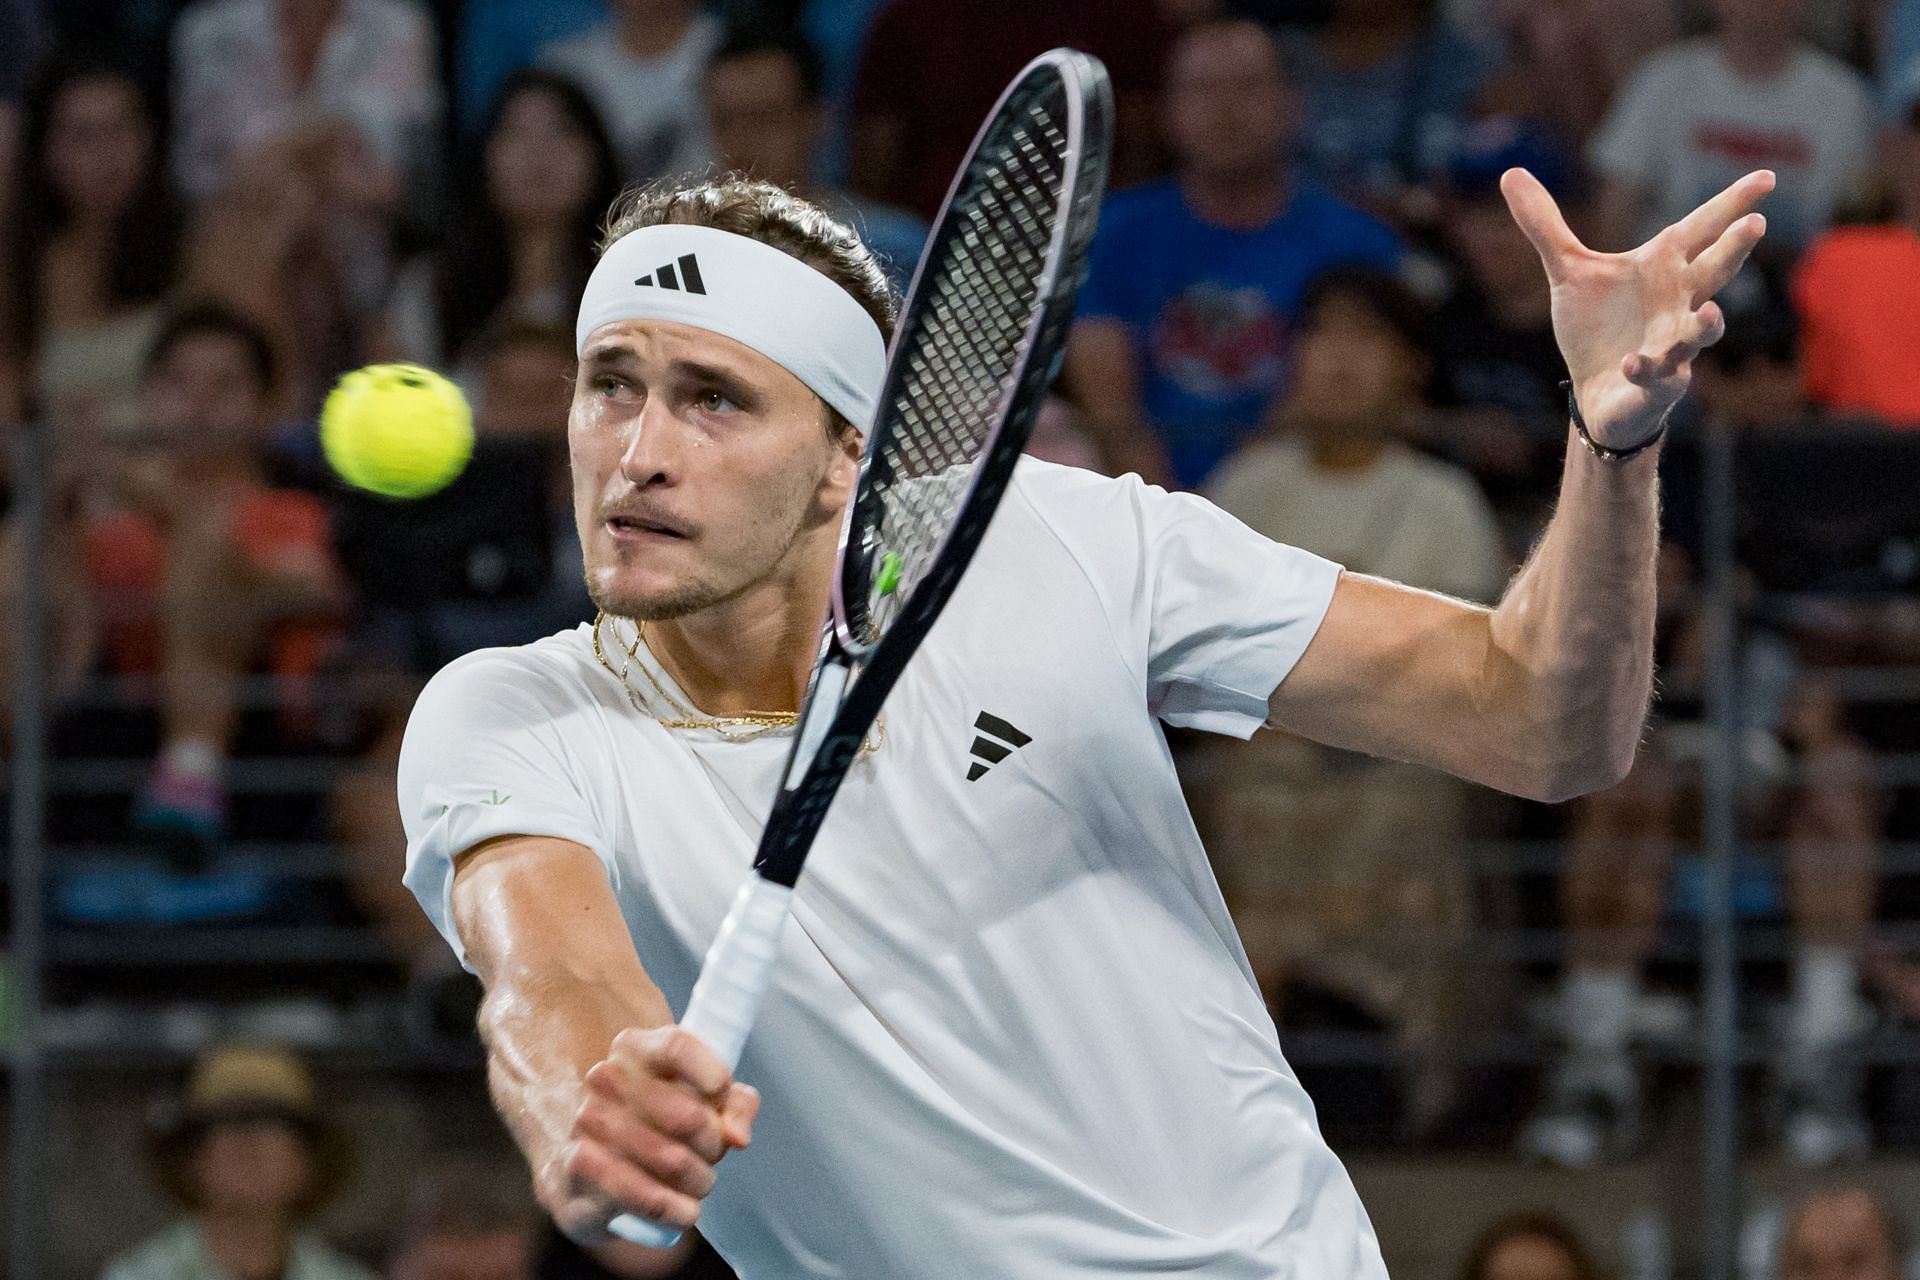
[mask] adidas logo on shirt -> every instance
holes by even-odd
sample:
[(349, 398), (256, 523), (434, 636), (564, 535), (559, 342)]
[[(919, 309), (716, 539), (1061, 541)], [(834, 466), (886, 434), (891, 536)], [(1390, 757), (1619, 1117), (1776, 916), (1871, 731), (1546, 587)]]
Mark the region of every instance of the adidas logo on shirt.
[(634, 285), (684, 291), (705, 295), (706, 291), (695, 255), (690, 253), (679, 257), (676, 263), (664, 264), (653, 271), (636, 279)]
[(977, 780), (1014, 751), (1029, 744), (1032, 740), (1030, 736), (1003, 719), (983, 710), (973, 725), (978, 732), (969, 751), (973, 758), (967, 776), (969, 782)]

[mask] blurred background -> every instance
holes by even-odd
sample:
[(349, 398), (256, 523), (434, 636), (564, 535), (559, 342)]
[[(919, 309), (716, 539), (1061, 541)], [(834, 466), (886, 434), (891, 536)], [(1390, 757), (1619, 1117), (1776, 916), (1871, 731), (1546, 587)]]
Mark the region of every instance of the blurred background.
[[(1066, 366), (1032, 447), (1046, 457), (1201, 491), (1266, 533), (1373, 573), (1492, 602), (1548, 516), (1568, 432), (1544, 278), (1496, 188), (1513, 164), (1540, 176), (1594, 248), (1624, 250), (1748, 168), (1776, 169), (1766, 244), (1724, 299), (1730, 336), (1702, 358), (1666, 449), (1658, 705), (1636, 772), (1616, 790), (1550, 808), (1286, 738), (1174, 743), (1195, 812), (1282, 1036), (1403, 1280), (1897, 1280), (1920, 1269), (1920, 949), (1920, 0), (118, 0), (0, 0), (0, 598), (10, 925), (0, 963), (11, 1274), (23, 1280), (444, 1280), (731, 1275), (703, 1248), (589, 1258), (549, 1237), (489, 1101), (472, 1019), (478, 995), (404, 890), (393, 772), (406, 711), (425, 676), (473, 647), (523, 642), (586, 619), (564, 454), (574, 309), (606, 205), (625, 184), (739, 168), (792, 187), (857, 225), (903, 283), (975, 124), (1029, 56), (1064, 43), (1105, 60), (1119, 101), (1116, 168)], [(450, 490), (407, 504), (347, 492), (320, 464), (314, 414), (336, 375), (370, 360), (415, 360), (455, 376), (476, 405), (476, 456)]]

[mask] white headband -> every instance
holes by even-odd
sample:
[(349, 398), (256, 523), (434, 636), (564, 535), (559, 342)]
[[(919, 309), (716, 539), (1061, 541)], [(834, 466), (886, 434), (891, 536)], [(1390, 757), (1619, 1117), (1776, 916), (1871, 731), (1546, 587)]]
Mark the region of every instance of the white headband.
[(885, 342), (875, 321), (846, 289), (792, 255), (747, 237), (702, 226), (664, 224), (638, 228), (611, 245), (594, 269), (584, 291), (576, 325), (576, 355), (583, 354), (589, 334), (605, 324), (634, 319), (668, 320), (702, 328), (739, 341), (785, 368), (864, 433), (870, 428), (885, 369)]

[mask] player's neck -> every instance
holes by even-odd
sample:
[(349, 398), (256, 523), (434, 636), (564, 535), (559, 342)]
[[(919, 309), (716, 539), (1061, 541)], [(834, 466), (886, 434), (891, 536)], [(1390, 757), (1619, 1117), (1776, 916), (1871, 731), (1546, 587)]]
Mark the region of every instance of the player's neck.
[(758, 712), (797, 711), (819, 649), (820, 629), (828, 609), (834, 547), (810, 548), (804, 558), (734, 599), (696, 614), (644, 625), (647, 648), (698, 711), (708, 716), (732, 716)]

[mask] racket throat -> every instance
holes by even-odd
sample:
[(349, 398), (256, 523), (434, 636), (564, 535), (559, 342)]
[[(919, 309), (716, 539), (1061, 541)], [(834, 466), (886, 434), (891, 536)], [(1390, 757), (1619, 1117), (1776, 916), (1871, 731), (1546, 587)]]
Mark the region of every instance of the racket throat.
[(813, 686), (805, 702), (794, 746), (790, 756), (782, 788), (783, 792), (791, 792), (800, 785), (833, 723), (850, 678), (850, 668), (839, 662), (825, 662), (818, 667)]

